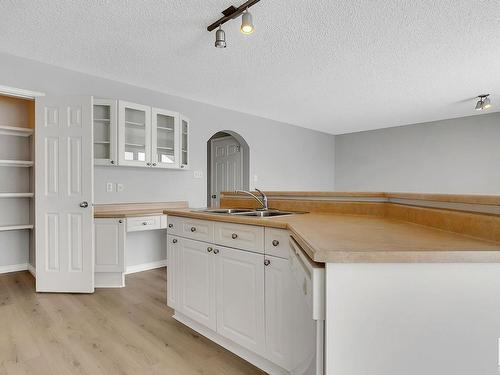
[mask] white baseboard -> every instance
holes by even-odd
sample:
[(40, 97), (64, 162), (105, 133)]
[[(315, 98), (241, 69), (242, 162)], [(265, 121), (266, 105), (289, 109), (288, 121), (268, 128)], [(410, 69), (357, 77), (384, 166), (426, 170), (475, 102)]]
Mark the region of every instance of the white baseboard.
[(35, 279), (36, 277), (36, 268), (29, 263), (28, 264), (28, 270)]
[(14, 272), (23, 271), (28, 270), (28, 263), (23, 263), (25, 264), (18, 264), (12, 265), (0, 266), (0, 274)]
[(130, 274), (145, 271), (163, 267), (167, 266), (167, 260), (165, 259), (163, 260), (140, 264), (138, 265), (128, 266), (127, 265), (125, 274)]

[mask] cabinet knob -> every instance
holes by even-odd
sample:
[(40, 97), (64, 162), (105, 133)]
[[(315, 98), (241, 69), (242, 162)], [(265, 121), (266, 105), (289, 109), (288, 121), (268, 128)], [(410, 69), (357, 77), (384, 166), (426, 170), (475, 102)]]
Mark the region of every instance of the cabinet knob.
[(168, 224), (169, 229), (170, 228), (173, 228), (173, 224)]
[(78, 205), (82, 208), (87, 208), (89, 206), (88, 202), (84, 201), (82, 202)]
[(157, 163), (153, 163), (153, 166), (157, 166)]
[(207, 250), (207, 252), (210, 252), (208, 253), (212, 252), (213, 248), (212, 247), (208, 247)]
[(190, 231), (191, 229), (191, 232), (195, 232), (196, 231), (196, 227), (191, 227)]
[(279, 241), (277, 240), (273, 240), (272, 243), (272, 245), (276, 247), (277, 246), (279, 245)]
[(142, 222), (142, 226), (143, 224), (144, 226), (148, 224), (147, 222)]
[(173, 244), (174, 242), (174, 244), (178, 242), (178, 240), (174, 238), (172, 241)]
[(114, 160), (110, 160), (110, 164), (114, 164), (115, 163)]
[(235, 239), (239, 236), (235, 233), (232, 233), (231, 237), (233, 238), (231, 239)]
[(219, 252), (219, 250), (218, 249), (214, 249), (213, 252), (214, 254), (218, 254)]
[(269, 266), (271, 262), (269, 259), (265, 259), (264, 261), (264, 265), (267, 266)]
[(119, 219), (121, 220), (117, 221), (121, 224), (122, 222), (123, 224), (123, 220)]
[(151, 163), (147, 162), (149, 163), (146, 163), (147, 166), (151, 166)]

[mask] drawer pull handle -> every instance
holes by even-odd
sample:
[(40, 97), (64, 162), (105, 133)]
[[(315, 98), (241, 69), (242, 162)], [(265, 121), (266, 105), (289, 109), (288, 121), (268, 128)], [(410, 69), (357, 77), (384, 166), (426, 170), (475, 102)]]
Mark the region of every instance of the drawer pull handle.
[(174, 244), (178, 242), (178, 240), (174, 238), (172, 241)]
[(239, 236), (235, 233), (233, 233), (231, 237), (233, 238), (231, 239), (235, 239)]
[(215, 249), (213, 250), (214, 254), (218, 254), (219, 252), (219, 250), (217, 249)]
[(207, 250), (207, 252), (210, 252), (208, 253), (212, 252), (213, 248), (212, 247), (208, 247)]
[(264, 265), (267, 266), (269, 266), (271, 262), (269, 259), (265, 259), (264, 261)]
[(173, 224), (168, 224), (169, 229), (170, 228), (173, 228)]
[(191, 232), (195, 232), (196, 231), (196, 227), (191, 227), (190, 231), (191, 229)]
[(277, 246), (279, 245), (279, 241), (277, 240), (273, 240), (272, 243), (272, 245), (276, 247)]

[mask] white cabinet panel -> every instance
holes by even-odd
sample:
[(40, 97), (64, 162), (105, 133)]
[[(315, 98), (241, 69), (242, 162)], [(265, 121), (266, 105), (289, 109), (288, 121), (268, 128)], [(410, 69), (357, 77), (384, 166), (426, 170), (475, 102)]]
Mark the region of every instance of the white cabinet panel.
[(118, 144), (119, 158), (119, 164), (121, 165), (146, 167), (151, 165), (151, 107), (123, 101), (119, 101), (118, 110), (118, 132), (119, 140)]
[(291, 289), (292, 282), (288, 260), (266, 255), (265, 262), (265, 298), (266, 320), (266, 358), (275, 363), (288, 370), (291, 368), (291, 334), (294, 329), (292, 317), (293, 313), (291, 303)]
[(171, 216), (168, 216), (168, 233), (171, 234), (202, 241), (207, 242), (213, 242), (214, 232), (214, 223), (210, 221)]
[(214, 222), (214, 240), (216, 244), (262, 253), (264, 252), (264, 228), (256, 226), (219, 222)]
[(180, 270), (181, 260), (181, 247), (179, 243), (179, 239), (174, 236), (167, 236), (167, 258), (168, 262), (167, 271), (167, 305), (173, 309), (180, 309), (179, 297), (181, 290)]
[(214, 270), (214, 257), (211, 245), (197, 241), (182, 238), (178, 238), (178, 242), (179, 250), (181, 254), (180, 280), (182, 287), (180, 298), (180, 311), (187, 316), (201, 324), (206, 326), (213, 330), (216, 329), (215, 279)]
[(290, 252), (290, 234), (287, 230), (281, 229), (271, 228), (265, 227), (265, 254), (274, 256), (286, 259), (288, 259)]
[(125, 272), (125, 266), (124, 255), (125, 253), (125, 225), (123, 219), (95, 219), (95, 272)]
[(146, 216), (142, 217), (131, 217), (127, 218), (127, 232), (139, 231), (154, 230), (161, 228), (161, 216)]
[(216, 254), (217, 294), (217, 332), (221, 335), (256, 353), (264, 355), (265, 351), (264, 294), (264, 255), (223, 247), (215, 247), (220, 252)]
[(159, 168), (179, 168), (180, 164), (180, 136), (179, 115), (177, 112), (173, 112), (156, 108), (152, 108), (152, 166)]
[(190, 125), (190, 121), (187, 117), (180, 115), (181, 137), (181, 148), (180, 167), (188, 169), (189, 165), (189, 137)]

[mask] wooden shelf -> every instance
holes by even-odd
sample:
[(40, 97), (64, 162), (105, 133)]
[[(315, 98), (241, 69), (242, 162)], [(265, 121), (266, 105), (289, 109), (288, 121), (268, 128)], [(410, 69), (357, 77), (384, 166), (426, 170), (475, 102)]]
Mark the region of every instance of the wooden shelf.
[(33, 229), (34, 226), (30, 224), (25, 224), (27, 225), (20, 225), (4, 226), (0, 226), (0, 233), (1, 231), (5, 231), (22, 230)]
[(33, 161), (29, 161), (13, 160), (0, 160), (0, 166), (11, 167), (32, 167), (34, 163)]
[(3, 198), (30, 198), (34, 197), (34, 193), (0, 193), (0, 199)]
[(21, 127), (4, 126), (0, 125), (0, 135), (8, 135), (15, 136), (28, 137), (32, 135), (33, 133), (33, 129)]

